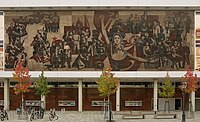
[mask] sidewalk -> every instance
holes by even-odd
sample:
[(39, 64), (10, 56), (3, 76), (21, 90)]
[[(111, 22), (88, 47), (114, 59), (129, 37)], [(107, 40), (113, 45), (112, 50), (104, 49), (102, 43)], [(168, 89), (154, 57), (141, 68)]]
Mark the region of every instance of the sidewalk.
[[(58, 114), (59, 118), (58, 120), (53, 120), (56, 122), (105, 122), (103, 114), (101, 111), (86, 111), (82, 112), (72, 111), (57, 111), (56, 113)], [(152, 116), (150, 115), (146, 116), (145, 119), (122, 119), (122, 114), (129, 113), (127, 112), (113, 112), (113, 120), (116, 122), (181, 122), (181, 120), (182, 112), (180, 111), (178, 112), (172, 112), (177, 114), (177, 118), (175, 119), (153, 119), (153, 114)], [(9, 111), (9, 120), (4, 120), (4, 122), (30, 122), (30, 120), (18, 120), (18, 117), (15, 111)], [(195, 113), (195, 119), (186, 119), (186, 122), (200, 122), (200, 111), (196, 112)], [(44, 119), (37, 119), (32, 121), (39, 122), (45, 122), (49, 121), (48, 116), (49, 118), (49, 111), (47, 111), (45, 115)], [(142, 113), (144, 113), (143, 110)], [(146, 113), (148, 113), (147, 111)]]

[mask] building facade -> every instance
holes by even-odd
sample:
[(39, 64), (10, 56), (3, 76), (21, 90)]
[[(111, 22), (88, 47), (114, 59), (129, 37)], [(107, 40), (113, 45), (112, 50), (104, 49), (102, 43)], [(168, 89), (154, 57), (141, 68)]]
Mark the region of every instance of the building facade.
[[(164, 98), (158, 97), (157, 90), (164, 80), (168, 71), (176, 91), (174, 97), (170, 98), (171, 110), (181, 110), (183, 102), (181, 89), (179, 89), (181, 77), (186, 73), (186, 66), (190, 66), (191, 70), (198, 74), (199, 68), (199, 30), (200, 26), (198, 22), (200, 16), (197, 7), (192, 6), (196, 1), (185, 6), (177, 2), (177, 6), (172, 6), (155, 3), (155, 5), (150, 4), (146, 7), (143, 3), (137, 2), (136, 6), (128, 6), (128, 4), (119, 6), (105, 6), (106, 2), (98, 3), (91, 3), (86, 6), (79, 6), (79, 3), (73, 3), (78, 6), (71, 5), (73, 2), (67, 5), (60, 2), (54, 4), (50, 2), (45, 4), (53, 4), (48, 7), (31, 3), (17, 1), (21, 4), (16, 3), (10, 5), (6, 2), (0, 7), (2, 11), (0, 15), (1, 28), (0, 33), (1, 67), (0, 107), (13, 110), (19, 107), (21, 100), (20, 95), (15, 95), (13, 89), (16, 83), (12, 78), (13, 70), (21, 57), (24, 66), (29, 68), (33, 83), (37, 79), (43, 70), (50, 87), (50, 92), (45, 99), (35, 95), (34, 88), (31, 88), (31, 93), (25, 94), (26, 106), (38, 106), (41, 99), (45, 100), (45, 105), (47, 109), (53, 108), (60, 109), (81, 111), (94, 110), (102, 110), (102, 104), (103, 98), (99, 97), (96, 82), (100, 75), (102, 70), (110, 65), (116, 77), (120, 77), (120, 87), (116, 93), (111, 96), (112, 110), (120, 111), (133, 110), (163, 110), (164, 102)], [(186, 104), (189, 98), (193, 104), (193, 110), (200, 110), (200, 89), (187, 96), (185, 102)]]

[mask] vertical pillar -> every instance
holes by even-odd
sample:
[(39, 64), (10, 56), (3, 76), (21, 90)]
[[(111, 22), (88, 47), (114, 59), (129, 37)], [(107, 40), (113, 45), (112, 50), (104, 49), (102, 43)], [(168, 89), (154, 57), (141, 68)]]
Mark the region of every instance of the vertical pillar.
[(155, 113), (157, 110), (157, 105), (158, 93), (157, 94), (158, 89), (157, 82), (158, 84), (158, 79), (153, 79), (154, 83), (154, 93), (153, 91), (154, 95), (153, 94), (154, 102), (154, 108), (153, 106)]
[(9, 110), (10, 103), (9, 94), (9, 80), (10, 79), (6, 78), (4, 80), (4, 110)]
[(78, 82), (78, 111), (81, 112), (82, 112), (82, 82), (81, 78)]
[(41, 96), (41, 107), (45, 109), (46, 109), (46, 96)]
[(119, 84), (118, 90), (116, 92), (116, 111), (120, 111), (120, 86)]
[(191, 105), (192, 108), (190, 109), (193, 111), (195, 111), (195, 92), (194, 91), (190, 94), (191, 100), (192, 107)]

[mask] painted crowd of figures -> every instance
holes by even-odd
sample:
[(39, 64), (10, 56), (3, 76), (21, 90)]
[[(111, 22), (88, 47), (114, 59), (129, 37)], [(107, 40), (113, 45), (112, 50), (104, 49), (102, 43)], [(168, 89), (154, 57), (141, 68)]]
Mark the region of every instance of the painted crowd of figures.
[[(42, 14), (40, 13), (34, 14), (27, 16), (21, 16), (18, 18), (13, 18), (12, 22), (7, 29), (8, 39), (5, 52), (5, 67), (8, 69), (14, 68), (18, 58), (23, 58), (24, 66), (27, 66), (28, 61), (27, 57), (31, 59), (28, 60), (34, 60), (38, 63), (43, 63), (47, 70), (52, 70), (61, 68), (65, 68), (67, 70), (72, 70), (76, 69), (81, 70), (96, 70), (101, 69), (110, 64), (112, 69), (117, 71), (122, 70), (132, 71), (143, 70), (177, 70), (184, 69), (186, 65), (191, 65), (190, 46), (192, 42), (191, 38), (188, 38), (189, 33), (191, 33), (192, 20), (190, 15), (191, 13), (180, 11), (165, 11), (164, 19), (160, 19), (159, 15), (148, 14), (149, 11), (144, 11), (143, 14), (136, 14), (137, 11), (130, 12), (129, 16), (124, 18), (119, 15), (119, 11), (94, 11), (93, 20), (88, 20), (87, 14), (82, 16), (72, 23), (72, 26), (64, 26), (64, 30), (60, 30), (60, 20), (59, 13)], [(32, 48), (32, 56), (27, 56), (27, 52), (25, 49), (24, 44), (29, 33), (30, 32), (26, 28), (28, 24), (39, 24), (37, 23), (43, 24), (43, 29), (38, 29), (30, 45)], [(59, 31), (64, 31), (64, 35), (60, 38), (54, 37), (48, 40), (49, 31), (53, 36), (53, 33), (59, 33)], [(83, 20), (79, 19), (83, 17)]]
[(24, 43), (27, 38), (26, 37), (28, 34), (26, 29), (27, 25), (32, 24), (37, 24), (42, 23), (44, 24), (45, 32), (58, 32), (59, 28), (59, 19), (60, 19), (57, 13), (44, 14), (40, 14), (38, 11), (36, 14), (32, 14), (27, 16), (20, 16), (16, 18), (12, 18), (12, 21), (9, 26), (6, 30), (6, 32), (8, 35), (8, 44), (6, 45), (5, 54), (5, 67), (6, 69), (10, 69), (15, 68), (19, 58), (23, 60), (23, 66), (26, 67), (28, 62), (27, 55), (27, 51), (25, 50)]

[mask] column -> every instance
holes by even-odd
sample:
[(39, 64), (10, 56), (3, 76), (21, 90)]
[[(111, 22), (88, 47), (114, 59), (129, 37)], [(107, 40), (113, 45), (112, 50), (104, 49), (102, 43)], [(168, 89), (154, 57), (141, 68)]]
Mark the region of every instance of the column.
[(120, 111), (120, 86), (119, 84), (118, 90), (116, 92), (116, 111)]
[(153, 79), (154, 83), (154, 90), (153, 94), (155, 95), (153, 95), (154, 101), (154, 108), (153, 106), (155, 113), (157, 110), (157, 105), (158, 93), (157, 94), (158, 89), (157, 82), (158, 84), (158, 79)]
[(192, 107), (191, 105), (192, 108), (190, 109), (193, 111), (195, 111), (195, 92), (194, 91), (190, 94), (191, 100)]
[(41, 102), (41, 107), (45, 109), (46, 111), (46, 96), (41, 96), (41, 100), (42, 104)]
[(78, 111), (81, 112), (82, 112), (82, 80), (81, 78), (78, 82)]
[(10, 101), (9, 96), (9, 85), (10, 87), (9, 83), (9, 79), (7, 78), (5, 78), (4, 81), (4, 110), (9, 110)]

